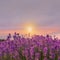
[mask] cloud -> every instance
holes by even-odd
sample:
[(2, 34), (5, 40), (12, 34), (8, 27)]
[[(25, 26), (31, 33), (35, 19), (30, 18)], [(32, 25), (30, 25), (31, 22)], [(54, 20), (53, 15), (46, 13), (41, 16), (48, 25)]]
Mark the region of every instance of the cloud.
[(60, 26), (60, 0), (0, 0), (0, 29), (14, 29), (18, 27), (19, 29), (18, 25), (21, 25), (22, 28), (22, 26), (25, 22), (29, 22), (33, 21), (38, 27), (39, 29), (40, 26), (45, 27), (53, 27)]

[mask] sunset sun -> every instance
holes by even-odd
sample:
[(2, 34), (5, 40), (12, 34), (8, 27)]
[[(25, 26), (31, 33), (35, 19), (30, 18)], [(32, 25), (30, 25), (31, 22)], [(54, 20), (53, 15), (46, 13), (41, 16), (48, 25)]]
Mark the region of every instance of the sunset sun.
[(33, 28), (30, 26), (28, 27), (27, 28), (28, 33), (32, 33)]

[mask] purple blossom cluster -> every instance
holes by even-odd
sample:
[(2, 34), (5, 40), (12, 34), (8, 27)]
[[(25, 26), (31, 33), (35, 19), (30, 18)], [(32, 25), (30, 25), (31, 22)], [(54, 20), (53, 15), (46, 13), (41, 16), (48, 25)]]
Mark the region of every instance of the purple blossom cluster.
[(60, 60), (60, 40), (56, 38), (52, 39), (52, 37), (48, 35), (46, 36), (39, 35), (35, 35), (30, 38), (29, 37), (25, 38), (26, 37), (21, 37), (20, 35), (15, 33), (13, 37), (15, 39), (11, 40), (10, 41), (11, 35), (10, 33), (9, 35), (5, 41), (0, 42), (0, 60)]

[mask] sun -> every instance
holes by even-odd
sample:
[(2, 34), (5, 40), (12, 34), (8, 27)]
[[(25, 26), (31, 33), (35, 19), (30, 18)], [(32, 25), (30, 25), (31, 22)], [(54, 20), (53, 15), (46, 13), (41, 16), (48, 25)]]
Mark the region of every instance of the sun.
[(28, 26), (27, 29), (28, 33), (32, 33), (33, 28), (30, 26)]
[(26, 23), (24, 27), (25, 29), (25, 33), (28, 34), (33, 35), (35, 31), (35, 25), (30, 23), (28, 24)]

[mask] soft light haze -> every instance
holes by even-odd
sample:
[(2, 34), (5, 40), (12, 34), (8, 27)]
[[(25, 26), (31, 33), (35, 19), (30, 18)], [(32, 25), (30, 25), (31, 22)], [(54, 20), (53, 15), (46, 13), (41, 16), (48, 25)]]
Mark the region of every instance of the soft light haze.
[(6, 34), (7, 32), (7, 31), (12, 33), (13, 31), (17, 31), (21, 32), (19, 31), (25, 32), (23, 30), (26, 28), (24, 27), (26, 23), (27, 25), (29, 23), (34, 25), (36, 32), (37, 33), (46, 34), (47, 33), (54, 34), (58, 35), (56, 34), (60, 34), (60, 0), (0, 0), (0, 34)]

